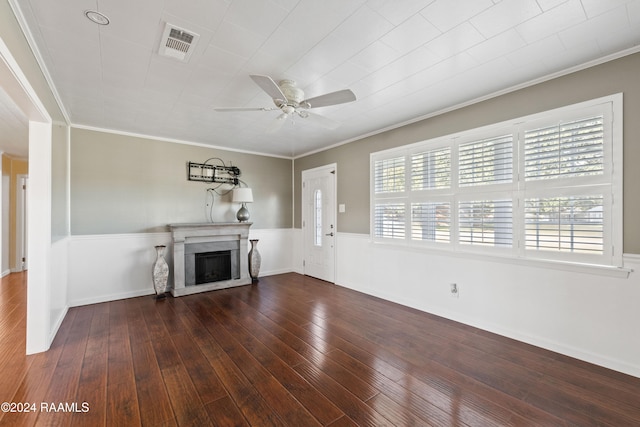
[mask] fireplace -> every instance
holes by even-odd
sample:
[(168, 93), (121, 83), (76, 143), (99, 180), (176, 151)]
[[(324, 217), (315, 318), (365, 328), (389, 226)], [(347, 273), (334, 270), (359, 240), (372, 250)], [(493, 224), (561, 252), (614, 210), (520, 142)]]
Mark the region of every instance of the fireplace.
[(198, 285), (232, 279), (231, 278), (231, 250), (221, 251), (199, 253), (195, 254), (195, 285)]
[(251, 284), (251, 279), (248, 273), (248, 234), (251, 223), (202, 223), (200, 224), (173, 224), (169, 225), (172, 232), (174, 261), (174, 285), (171, 291), (174, 296), (179, 296), (242, 285)]
[(239, 261), (240, 243), (236, 240), (228, 241), (217, 241), (193, 243), (184, 245), (184, 258), (185, 286), (189, 286), (200, 285), (240, 278)]

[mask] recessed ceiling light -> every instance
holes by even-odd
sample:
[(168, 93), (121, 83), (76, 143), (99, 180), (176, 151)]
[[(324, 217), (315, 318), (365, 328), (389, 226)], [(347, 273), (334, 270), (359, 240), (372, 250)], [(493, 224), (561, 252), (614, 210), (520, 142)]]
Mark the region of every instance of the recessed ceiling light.
[(84, 13), (87, 18), (93, 22), (100, 25), (108, 25), (110, 22), (108, 18), (104, 15), (96, 11), (90, 10), (86, 10)]

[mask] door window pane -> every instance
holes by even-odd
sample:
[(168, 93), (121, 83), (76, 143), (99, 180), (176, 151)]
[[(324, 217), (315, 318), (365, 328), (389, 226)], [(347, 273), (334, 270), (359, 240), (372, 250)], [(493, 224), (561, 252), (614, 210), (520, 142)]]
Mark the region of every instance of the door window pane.
[(318, 188), (314, 193), (314, 245), (319, 247), (322, 246), (322, 191)]

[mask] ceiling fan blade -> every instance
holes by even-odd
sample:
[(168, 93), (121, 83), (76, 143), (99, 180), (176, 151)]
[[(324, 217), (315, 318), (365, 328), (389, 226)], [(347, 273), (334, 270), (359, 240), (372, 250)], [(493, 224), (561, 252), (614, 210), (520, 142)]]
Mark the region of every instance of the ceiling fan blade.
[(269, 111), (277, 109), (275, 108), (268, 108), (264, 107), (260, 108), (254, 108), (234, 107), (231, 107), (227, 108), (214, 108), (215, 111), (221, 112), (225, 112), (246, 111)]
[(265, 92), (272, 98), (275, 99), (286, 100), (286, 96), (282, 92), (279, 87), (269, 76), (259, 75), (250, 75), (253, 81)]
[(288, 114), (284, 113), (282, 113), (275, 119), (271, 122), (270, 126), (266, 129), (265, 133), (274, 133), (281, 129), (284, 124), (289, 116)]
[(329, 129), (335, 129), (340, 126), (341, 123), (337, 121), (320, 115), (307, 112), (304, 116), (302, 114), (301, 117), (313, 124)]
[(348, 89), (338, 91), (329, 93), (315, 97), (302, 101), (301, 105), (308, 105), (307, 109), (308, 108), (315, 108), (322, 107), (339, 104), (351, 102), (356, 100), (355, 94), (349, 89)]

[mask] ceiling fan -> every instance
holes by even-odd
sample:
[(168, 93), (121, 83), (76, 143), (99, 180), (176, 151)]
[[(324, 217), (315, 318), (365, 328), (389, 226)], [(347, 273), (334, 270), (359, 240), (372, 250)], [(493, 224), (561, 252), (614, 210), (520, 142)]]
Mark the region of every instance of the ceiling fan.
[(282, 112), (276, 119), (266, 132), (273, 132), (277, 130), (281, 127), (288, 117), (292, 117), (297, 116), (303, 119), (307, 119), (325, 128), (334, 129), (341, 123), (320, 115), (311, 113), (307, 110), (314, 108), (323, 107), (355, 101), (357, 96), (349, 89), (342, 90), (321, 95), (307, 99), (305, 99), (303, 90), (297, 87), (296, 82), (292, 80), (281, 80), (277, 85), (271, 77), (262, 75), (250, 75), (251, 79), (265, 92), (273, 99), (275, 107), (249, 108), (215, 108), (215, 111), (223, 112), (242, 111), (268, 111), (279, 110)]

